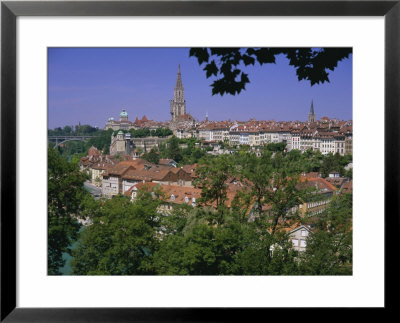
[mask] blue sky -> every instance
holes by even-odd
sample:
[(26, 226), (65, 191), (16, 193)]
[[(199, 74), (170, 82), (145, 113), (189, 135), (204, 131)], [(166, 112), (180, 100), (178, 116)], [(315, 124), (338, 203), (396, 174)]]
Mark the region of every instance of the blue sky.
[(312, 99), (314, 101), (314, 108), (317, 118), (325, 116), (346, 120), (352, 119), (352, 58), (341, 61), (335, 71), (329, 73), (330, 83), (311, 86), (309, 82), (297, 80), (294, 68), (288, 65), (287, 59), (282, 56), (278, 57), (276, 64), (257, 65), (245, 67), (251, 81), (239, 95), (212, 96), (211, 89), (212, 78), (207, 79), (204, 72), (194, 57), (189, 57), (189, 48), (48, 48), (48, 94), (49, 128), (62, 127), (66, 125), (87, 124), (103, 128), (109, 117), (119, 118), (119, 113), (123, 108), (127, 110), (130, 120), (146, 115), (150, 120), (165, 121), (169, 119), (169, 100), (173, 98), (173, 91), (176, 80), (178, 64), (180, 64), (188, 112), (197, 119), (203, 120), (207, 112), (210, 120), (246, 120), (253, 118), (260, 120), (295, 120), (306, 121)]

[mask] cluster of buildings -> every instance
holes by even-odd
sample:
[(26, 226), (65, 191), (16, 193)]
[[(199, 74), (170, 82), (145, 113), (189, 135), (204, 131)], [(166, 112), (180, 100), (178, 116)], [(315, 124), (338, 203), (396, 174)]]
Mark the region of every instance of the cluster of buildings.
[[(121, 160), (111, 155), (104, 155), (97, 149), (91, 146), (87, 156), (82, 158), (79, 163), (81, 171), (86, 171), (90, 176), (92, 184), (101, 187), (102, 196), (110, 198), (116, 195), (125, 195), (133, 201), (137, 198), (138, 191), (145, 190), (153, 193), (156, 191), (161, 192), (163, 196), (159, 212), (164, 215), (168, 215), (176, 205), (186, 204), (195, 207), (199, 206), (198, 201), (201, 196), (201, 189), (193, 185), (196, 175), (196, 164), (177, 167), (177, 163), (170, 159), (161, 159), (159, 164), (152, 164), (142, 159), (124, 155)], [(289, 210), (290, 214), (297, 214), (304, 218), (314, 218), (324, 211), (334, 195), (342, 193), (348, 193), (352, 191), (352, 181), (347, 178), (342, 177), (336, 172), (331, 172), (327, 178), (322, 178), (320, 173), (302, 173), (300, 179), (300, 186), (314, 188), (315, 192), (313, 197)], [(308, 225), (293, 224), (289, 226), (283, 226), (282, 230), (286, 230), (293, 237), (293, 248), (302, 251), (306, 247), (305, 236), (301, 235), (311, 233), (312, 227)], [(227, 192), (227, 199), (224, 205), (231, 207), (239, 191), (250, 189), (248, 185), (235, 178), (231, 178), (226, 182)], [(248, 209), (249, 220), (256, 218), (255, 204)], [(261, 208), (268, 213), (270, 206), (266, 204)], [(208, 207), (216, 207), (216, 203), (210, 203)]]
[[(341, 155), (352, 154), (352, 121), (342, 121), (326, 117), (316, 120), (313, 101), (306, 122), (294, 121), (283, 122), (250, 120), (246, 121), (209, 121), (208, 116), (202, 121), (196, 121), (186, 110), (186, 103), (180, 68), (179, 66), (173, 98), (170, 102), (171, 121), (157, 122), (143, 117), (132, 122), (128, 120), (127, 110), (122, 110), (119, 121), (109, 118), (104, 129), (112, 129), (116, 132), (111, 136), (110, 155), (104, 155), (94, 147), (90, 149), (87, 156), (82, 158), (80, 162), (81, 170), (90, 173), (92, 184), (101, 187), (103, 197), (110, 197), (120, 194), (127, 196), (133, 201), (137, 198), (138, 191), (146, 190), (154, 193), (156, 189), (162, 192), (164, 197), (159, 213), (168, 214), (175, 205), (185, 204), (197, 207), (202, 190), (194, 186), (196, 165), (187, 165), (180, 167), (172, 160), (162, 160), (156, 165), (139, 158), (138, 146), (144, 152), (169, 139), (156, 137), (138, 138), (131, 138), (131, 134), (122, 130), (147, 128), (153, 130), (160, 128), (170, 128), (178, 138), (195, 138), (202, 141), (204, 145), (218, 145), (222, 143), (234, 147), (245, 145), (252, 147), (259, 147), (273, 143), (285, 143), (287, 151), (296, 149), (304, 152), (310, 149), (324, 154), (337, 153)], [(293, 207), (289, 212), (312, 217), (322, 213), (331, 199), (335, 194), (352, 192), (352, 181), (333, 172), (327, 179), (316, 173), (302, 174), (301, 183), (315, 188), (315, 198)], [(294, 224), (285, 228), (292, 238), (293, 248), (302, 251), (306, 249), (306, 239), (312, 228), (306, 225)], [(234, 200), (238, 191), (246, 189), (246, 185), (233, 178), (227, 181), (227, 199), (226, 204), (229, 208)], [(264, 205), (263, 210), (268, 211), (269, 205)], [(249, 210), (250, 219), (253, 211)], [(209, 207), (216, 207), (211, 203)]]
[[(128, 192), (132, 192), (132, 188), (138, 184), (149, 183), (161, 185), (165, 188), (169, 186), (181, 189), (188, 195), (195, 195), (199, 193), (192, 183), (195, 178), (197, 164), (178, 167), (177, 163), (170, 159), (160, 159), (159, 164), (154, 164), (140, 158), (137, 158), (126, 155), (118, 159), (114, 156), (110, 155), (103, 155), (102, 152), (94, 147), (90, 147), (87, 156), (81, 158), (79, 165), (81, 171), (86, 171), (90, 176), (92, 184), (102, 188), (102, 196), (109, 197), (120, 194), (124, 195)], [(345, 191), (348, 192), (352, 190), (351, 182), (348, 178), (342, 177), (336, 172), (331, 172), (327, 178), (322, 178), (320, 173), (312, 172), (314, 173), (301, 174), (301, 182), (316, 188), (319, 193), (319, 197), (324, 196), (323, 200), (329, 200), (335, 192)], [(237, 191), (242, 190), (246, 185), (234, 178), (227, 180), (227, 206), (230, 206), (234, 199)], [(292, 211), (300, 211), (301, 214), (310, 214), (314, 215), (321, 212), (321, 205), (327, 204), (320, 201), (316, 202), (308, 202), (297, 209)]]
[(171, 137), (153, 137), (135, 138), (131, 138), (131, 133), (129, 132), (123, 133), (120, 129), (117, 134), (111, 134), (110, 155), (128, 155), (134, 157), (139, 157), (142, 152), (148, 152), (153, 148), (158, 147), (160, 143), (164, 143)]
[(161, 185), (187, 186), (191, 186), (192, 182), (191, 174), (180, 168), (164, 164), (157, 165), (149, 163), (141, 159), (122, 161), (115, 166), (107, 170), (107, 172), (103, 173), (102, 186), (102, 192), (104, 196), (111, 196), (125, 193), (127, 191), (135, 184), (145, 182), (157, 183)]
[(146, 128), (153, 130), (162, 127), (171, 129), (177, 138), (195, 138), (208, 143), (223, 143), (232, 146), (247, 145), (253, 147), (263, 146), (272, 143), (285, 143), (288, 151), (295, 149), (303, 152), (309, 150), (319, 151), (324, 155), (329, 153), (352, 154), (352, 121), (344, 121), (322, 117), (317, 121), (312, 101), (307, 122), (293, 121), (280, 122), (270, 121), (259, 121), (252, 119), (248, 121), (209, 121), (208, 116), (202, 121), (196, 121), (186, 110), (186, 103), (180, 68), (178, 66), (178, 73), (173, 98), (170, 102), (170, 108), (171, 120), (164, 122), (149, 121), (144, 115), (141, 120), (137, 118), (134, 122), (129, 121), (127, 110), (122, 110), (119, 121), (109, 118), (104, 129), (112, 129), (120, 132), (112, 136), (111, 148), (112, 154), (125, 153), (132, 155), (138, 143), (146, 151), (156, 146), (162, 141), (167, 139), (156, 140), (150, 137), (140, 142), (135, 142), (135, 138), (130, 138), (129, 134), (123, 134), (121, 130)]
[(105, 125), (104, 130), (111, 129), (115, 131), (124, 130), (147, 128), (151, 130), (168, 126), (168, 122), (160, 122), (148, 119), (144, 114), (140, 120), (137, 116), (134, 122), (128, 120), (128, 114), (125, 108), (121, 110), (119, 121), (116, 120), (112, 117), (109, 118)]
[(194, 137), (209, 142), (221, 142), (232, 146), (247, 145), (253, 147), (257, 147), (267, 145), (271, 143), (285, 143), (287, 152), (294, 149), (299, 150), (303, 152), (309, 149), (316, 151), (320, 151), (323, 155), (330, 153), (338, 153), (341, 155), (352, 154), (352, 121), (341, 121), (324, 117), (319, 120), (315, 121), (314, 107), (312, 102), (308, 122), (293, 121), (279, 122), (250, 120), (246, 122), (231, 121), (213, 122), (206, 121), (199, 124), (194, 128), (177, 130), (177, 136), (181, 138), (190, 137)]
[(194, 172), (194, 169), (177, 167), (177, 163), (170, 159), (161, 159), (158, 165), (147, 162), (143, 159), (132, 157), (127, 155), (117, 158), (111, 155), (103, 155), (102, 152), (91, 146), (86, 157), (82, 157), (79, 163), (80, 170), (87, 172), (90, 176), (92, 184), (102, 188), (102, 195), (106, 197), (111, 197), (119, 194), (123, 194), (130, 188), (137, 183), (146, 182), (158, 183), (164, 185), (191, 186)]
[(119, 121), (116, 120), (112, 117), (109, 118), (104, 128), (106, 130), (111, 129), (115, 131), (124, 130), (146, 128), (153, 130), (160, 128), (169, 128), (175, 130), (179, 128), (185, 128), (193, 126), (196, 122), (194, 118), (186, 111), (186, 101), (184, 97), (184, 88), (180, 70), (180, 66), (178, 66), (177, 80), (175, 85), (173, 99), (170, 100), (170, 109), (171, 121), (159, 122), (153, 120), (149, 120), (145, 115), (140, 120), (137, 116), (134, 122), (128, 120), (128, 112), (124, 109), (121, 111)]
[(119, 121), (115, 121), (113, 117), (109, 118), (105, 126), (105, 130), (111, 129), (117, 132), (112, 134), (111, 139), (110, 151), (111, 155), (129, 155), (136, 157), (140, 155), (138, 148), (143, 152), (146, 152), (150, 150), (154, 147), (158, 147), (159, 144), (168, 140), (168, 138), (151, 137), (141, 138), (131, 138), (131, 134), (129, 132), (125, 133), (121, 130), (125, 130), (146, 128), (150, 130), (155, 130), (158, 128), (170, 128), (176, 134), (179, 127), (187, 128), (195, 125), (195, 120), (190, 114), (186, 113), (186, 101), (184, 98), (184, 89), (181, 76), (180, 67), (178, 65), (178, 72), (176, 84), (174, 88), (174, 96), (172, 100), (170, 100), (170, 108), (171, 120), (166, 122), (157, 122), (153, 120), (149, 120), (145, 115), (140, 120), (137, 116), (134, 122), (129, 121), (127, 111), (124, 109), (121, 111)]

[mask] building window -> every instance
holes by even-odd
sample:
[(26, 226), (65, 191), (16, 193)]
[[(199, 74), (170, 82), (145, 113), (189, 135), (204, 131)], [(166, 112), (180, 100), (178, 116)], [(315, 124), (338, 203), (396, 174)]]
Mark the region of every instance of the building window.
[(294, 247), (297, 247), (298, 245), (298, 239), (292, 239), (292, 243)]
[(302, 247), (306, 247), (306, 240), (300, 240), (300, 246)]
[(305, 237), (309, 235), (308, 234), (307, 230), (301, 230), (301, 236)]

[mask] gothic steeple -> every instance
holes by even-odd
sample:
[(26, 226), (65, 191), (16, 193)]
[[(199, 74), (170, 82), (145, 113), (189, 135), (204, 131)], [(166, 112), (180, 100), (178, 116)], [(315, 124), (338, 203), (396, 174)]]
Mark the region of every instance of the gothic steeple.
[(178, 65), (178, 70), (176, 84), (174, 90), (174, 96), (173, 100), (170, 101), (171, 108), (170, 112), (171, 114), (171, 118), (174, 122), (179, 116), (186, 114), (186, 103), (184, 99), (184, 88), (182, 82), (180, 67), (180, 65)]
[(313, 101), (312, 99), (310, 110), (308, 117), (308, 121), (311, 122), (315, 122), (315, 115), (314, 110)]
[(179, 63), (178, 68), (177, 80), (176, 82), (175, 89), (179, 88), (183, 88), (180, 69), (180, 65)]
[(180, 69), (180, 65), (178, 65), (178, 71), (176, 84), (174, 90), (174, 100), (178, 102), (183, 102), (184, 100), (184, 88), (182, 82), (181, 74)]

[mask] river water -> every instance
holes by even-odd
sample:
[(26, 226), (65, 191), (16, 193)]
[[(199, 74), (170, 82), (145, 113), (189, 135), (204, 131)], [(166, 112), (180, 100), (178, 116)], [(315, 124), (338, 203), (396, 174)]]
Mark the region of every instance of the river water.
[[(71, 270), (70, 261), (71, 261), (73, 257), (69, 254), (64, 252), (62, 256), (65, 261), (65, 265), (59, 269), (61, 274), (64, 275), (71, 275)], [(69, 247), (72, 249), (76, 249), (78, 245), (78, 241), (74, 241)], [(79, 231), (79, 234), (85, 228), (83, 225)]]

